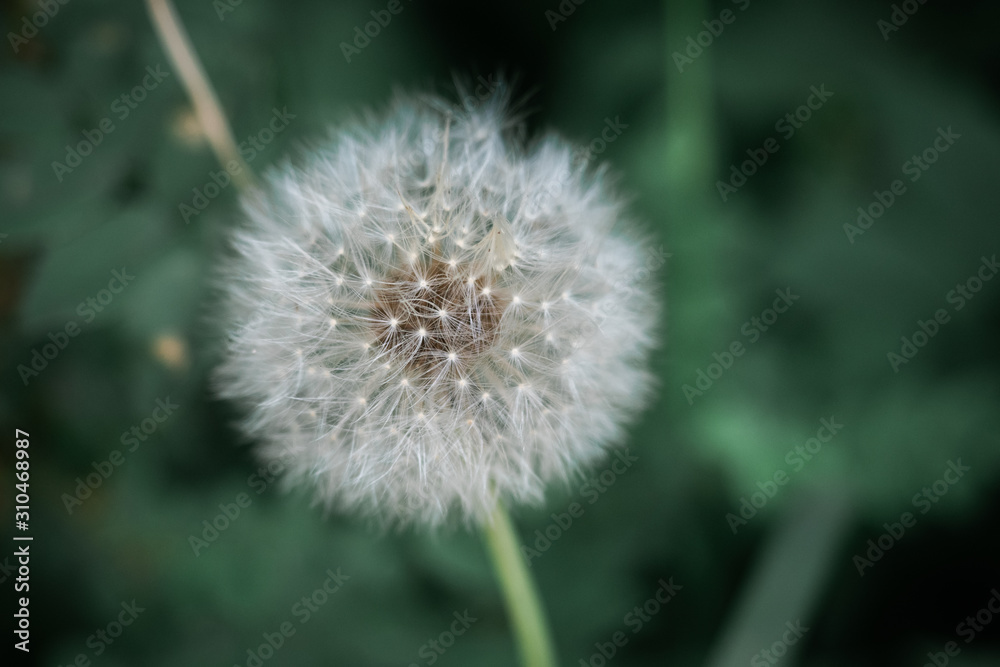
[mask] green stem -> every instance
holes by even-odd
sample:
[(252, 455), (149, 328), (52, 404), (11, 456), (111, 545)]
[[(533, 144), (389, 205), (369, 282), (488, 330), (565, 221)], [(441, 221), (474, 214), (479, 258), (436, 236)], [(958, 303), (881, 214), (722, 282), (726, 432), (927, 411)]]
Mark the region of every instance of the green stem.
[(522, 666), (527, 667), (555, 667), (556, 662), (547, 621), (535, 586), (517, 546), (517, 539), (509, 517), (503, 506), (499, 503), (489, 523), (483, 527), (484, 537), (503, 592), (508, 612), (520, 650)]
[[(809, 625), (824, 592), (825, 585), (837, 563), (840, 545), (847, 533), (852, 516), (851, 497), (841, 490), (816, 488), (802, 493), (778, 520), (778, 524), (749, 575), (743, 590), (706, 663), (706, 667), (728, 667), (747, 664), (762, 647), (769, 646), (786, 628), (786, 623), (800, 622)], [(795, 651), (801, 646), (790, 646), (783, 660), (792, 666), (796, 661)]]

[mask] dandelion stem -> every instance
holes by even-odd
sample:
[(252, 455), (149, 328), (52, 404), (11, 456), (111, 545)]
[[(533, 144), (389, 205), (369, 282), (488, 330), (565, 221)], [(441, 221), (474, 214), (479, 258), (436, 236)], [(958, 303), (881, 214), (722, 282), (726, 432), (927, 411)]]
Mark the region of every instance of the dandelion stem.
[(241, 169), (230, 169), (237, 185), (244, 187), (250, 184), (252, 177), (248, 166), (241, 156), (218, 98), (181, 23), (171, 0), (147, 0), (147, 4), (155, 30), (193, 104), (196, 115), (212, 150), (223, 167), (234, 161)]
[(517, 546), (517, 540), (509, 517), (503, 506), (498, 503), (490, 522), (483, 527), (484, 535), (504, 596), (509, 615), (518, 643), (523, 667), (555, 667), (556, 663), (548, 624), (535, 585), (528, 572)]

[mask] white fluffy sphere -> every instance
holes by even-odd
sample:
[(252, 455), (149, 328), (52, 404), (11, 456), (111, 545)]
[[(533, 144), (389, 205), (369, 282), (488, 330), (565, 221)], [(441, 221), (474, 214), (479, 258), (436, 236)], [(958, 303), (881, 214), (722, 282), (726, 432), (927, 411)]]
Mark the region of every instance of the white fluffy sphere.
[(291, 483), (308, 480), (326, 505), (359, 511), (388, 523), (439, 523), (451, 515), (481, 521), (499, 501), (541, 501), (547, 481), (564, 478), (604, 456), (629, 416), (641, 408), (651, 381), (645, 366), (657, 313), (649, 270), (664, 261), (634, 234), (602, 171), (592, 171), (565, 141), (547, 135), (526, 151), (499, 95), (485, 102), (451, 108), (438, 98), (399, 98), (384, 117), (353, 123), (310, 154), (303, 164), (270, 171), (263, 186), (245, 196), (246, 223), (235, 232), (220, 278), (228, 318), (236, 327), (217, 377), (222, 395), (246, 405), (245, 432), (260, 443), (264, 460), (280, 460)]

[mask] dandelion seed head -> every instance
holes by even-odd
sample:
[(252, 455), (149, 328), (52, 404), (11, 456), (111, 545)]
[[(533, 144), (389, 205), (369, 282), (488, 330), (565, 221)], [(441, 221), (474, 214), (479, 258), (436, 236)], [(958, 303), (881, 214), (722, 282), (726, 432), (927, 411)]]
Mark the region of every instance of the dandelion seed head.
[(649, 395), (650, 375), (645, 366), (658, 313), (641, 243), (603, 171), (593, 172), (573, 160), (573, 145), (548, 135), (526, 150), (500, 96), (459, 109), (437, 98), (401, 96), (384, 116), (348, 125), (294, 166), (289, 163), (268, 173), (261, 186), (244, 197), (245, 222), (232, 236), (232, 249), (218, 277), (228, 320), (248, 323), (232, 338), (216, 377), (220, 393), (245, 405), (244, 432), (259, 442), (262, 457), (284, 462), (288, 484), (311, 483), (323, 503), (390, 523), (439, 524), (452, 517), (483, 521), (498, 501), (539, 503), (550, 480), (565, 479), (602, 458)]

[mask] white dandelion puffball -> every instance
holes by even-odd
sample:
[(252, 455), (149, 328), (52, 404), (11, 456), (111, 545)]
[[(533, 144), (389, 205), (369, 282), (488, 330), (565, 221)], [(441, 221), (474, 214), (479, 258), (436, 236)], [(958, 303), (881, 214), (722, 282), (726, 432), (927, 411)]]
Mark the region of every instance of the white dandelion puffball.
[(484, 521), (498, 501), (540, 503), (547, 481), (570, 476), (605, 456), (607, 446), (623, 436), (623, 423), (643, 405), (652, 379), (645, 367), (657, 314), (650, 271), (650, 250), (633, 231), (602, 170), (591, 170), (566, 142), (547, 135), (526, 150), (501, 94), (489, 100), (452, 108), (438, 98), (400, 96), (385, 116), (351, 123), (306, 157), (303, 164), (275, 169), (244, 200), (247, 222), (233, 234), (231, 256), (224, 261), (220, 280), (232, 333), (217, 379), (221, 394), (246, 406), (245, 433), (259, 443), (264, 460), (281, 462), (287, 483), (310, 482), (326, 506), (357, 511), (387, 524), (438, 524), (453, 516)]

